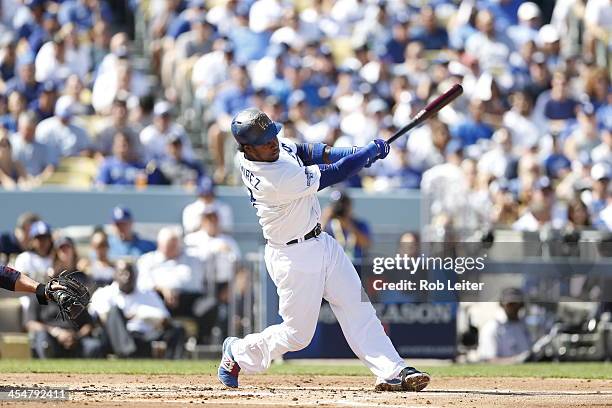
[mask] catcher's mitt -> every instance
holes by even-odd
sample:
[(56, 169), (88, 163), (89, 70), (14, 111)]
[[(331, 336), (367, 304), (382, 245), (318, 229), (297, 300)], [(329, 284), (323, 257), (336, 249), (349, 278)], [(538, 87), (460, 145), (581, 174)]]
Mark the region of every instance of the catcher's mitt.
[(90, 294), (86, 286), (75, 276), (80, 272), (76, 271), (72, 272), (64, 271), (57, 276), (51, 279), (45, 286), (45, 294), (48, 299), (57, 303), (60, 311), (60, 315), (63, 320), (74, 320), (80, 315), (90, 302)]

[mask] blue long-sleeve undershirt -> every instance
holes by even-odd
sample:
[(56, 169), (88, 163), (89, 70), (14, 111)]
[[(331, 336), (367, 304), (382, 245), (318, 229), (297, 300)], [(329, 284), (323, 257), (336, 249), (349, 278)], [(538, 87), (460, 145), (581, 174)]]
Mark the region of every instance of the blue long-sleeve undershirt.
[(359, 148), (353, 147), (329, 147), (327, 155), (325, 155), (326, 144), (322, 143), (301, 143), (297, 144), (297, 154), (305, 165), (306, 166), (317, 164), (332, 164), (343, 158), (352, 154), (359, 150)]
[(355, 153), (344, 157), (332, 164), (318, 164), (321, 174), (318, 191), (319, 191), (329, 186), (345, 180), (360, 171), (370, 160), (375, 158), (378, 153), (376, 146), (371, 146), (369, 145)]

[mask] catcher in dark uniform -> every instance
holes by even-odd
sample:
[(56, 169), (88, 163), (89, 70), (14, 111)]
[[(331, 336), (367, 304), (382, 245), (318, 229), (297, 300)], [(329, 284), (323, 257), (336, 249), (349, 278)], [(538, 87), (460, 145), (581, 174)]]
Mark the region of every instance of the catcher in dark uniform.
[[(90, 295), (85, 285), (82, 272), (63, 272), (51, 277), (50, 281), (45, 284), (39, 283), (23, 273), (7, 266), (0, 265), (0, 287), (11, 291), (35, 294), (38, 302), (31, 302), (26, 313), (27, 322), (26, 326), (32, 337), (33, 352), (39, 358), (62, 357), (101, 357), (103, 350), (103, 346), (100, 340), (91, 336), (93, 322), (90, 315), (85, 311), (90, 299)], [(49, 305), (44, 308), (40, 305)]]

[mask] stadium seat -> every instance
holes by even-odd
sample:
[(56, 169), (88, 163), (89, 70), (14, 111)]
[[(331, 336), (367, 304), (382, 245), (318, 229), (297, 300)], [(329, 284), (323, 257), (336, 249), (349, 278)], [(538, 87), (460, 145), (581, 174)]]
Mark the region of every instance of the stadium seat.
[(96, 177), (98, 172), (98, 163), (94, 159), (86, 157), (66, 157), (61, 160), (59, 166), (58, 171), (64, 172), (85, 174), (91, 177), (92, 179)]
[(31, 356), (29, 340), (28, 334), (23, 332), (22, 315), (22, 306), (19, 298), (4, 298), (0, 300), (0, 358), (23, 359), (29, 359)]
[(0, 333), (7, 332), (19, 332), (23, 331), (22, 318), (22, 307), (19, 298), (4, 298), (0, 300)]
[(0, 336), (0, 359), (30, 359), (31, 357), (30, 343), (28, 334), (22, 333), (2, 333)]
[(77, 188), (88, 189), (92, 184), (92, 180), (90, 176), (86, 174), (66, 172), (57, 171), (50, 177), (45, 181), (44, 185), (60, 185)]
[(65, 185), (78, 188), (87, 188), (91, 187), (98, 173), (98, 163), (94, 159), (86, 157), (69, 157), (63, 158), (60, 162), (57, 170), (50, 178), (45, 181), (45, 184), (58, 185)]

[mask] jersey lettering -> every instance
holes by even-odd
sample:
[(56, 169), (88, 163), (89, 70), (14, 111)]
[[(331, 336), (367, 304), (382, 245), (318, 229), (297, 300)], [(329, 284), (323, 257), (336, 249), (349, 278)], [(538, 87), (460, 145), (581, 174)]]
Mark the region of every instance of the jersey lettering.
[[(242, 166), (240, 166), (241, 171), (244, 176), (255, 190), (259, 190), (258, 186), (262, 180), (259, 178), (253, 173), (247, 169), (246, 169)], [(252, 192), (251, 195), (252, 197)]]

